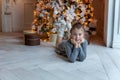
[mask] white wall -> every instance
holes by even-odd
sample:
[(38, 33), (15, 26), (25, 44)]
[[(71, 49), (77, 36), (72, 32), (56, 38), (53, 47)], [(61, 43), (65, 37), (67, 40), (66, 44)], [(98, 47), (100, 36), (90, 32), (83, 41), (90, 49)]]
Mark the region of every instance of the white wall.
[(33, 19), (33, 13), (35, 0), (16, 0), (16, 4), (11, 7), (11, 14), (7, 15), (4, 14), (6, 6), (6, 0), (1, 0), (3, 1), (2, 8), (3, 6), (2, 13), (2, 32), (19, 32), (24, 30), (25, 29), (30, 29), (31, 28), (31, 24)]
[(2, 14), (2, 0), (0, 0), (0, 33), (2, 30), (2, 16), (1, 18)]

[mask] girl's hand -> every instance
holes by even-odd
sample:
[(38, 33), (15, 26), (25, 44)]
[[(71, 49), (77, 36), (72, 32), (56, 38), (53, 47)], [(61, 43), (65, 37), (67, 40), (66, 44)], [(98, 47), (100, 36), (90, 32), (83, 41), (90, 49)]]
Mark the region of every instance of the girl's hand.
[(74, 45), (77, 49), (79, 46), (78, 42), (73, 39), (71, 39), (71, 43), (74, 44)]
[(80, 40), (78, 42), (79, 46), (78, 44), (79, 48), (84, 41), (84, 39)]
[(82, 43), (80, 39), (78, 42), (77, 40), (78, 47), (80, 47), (81, 43)]

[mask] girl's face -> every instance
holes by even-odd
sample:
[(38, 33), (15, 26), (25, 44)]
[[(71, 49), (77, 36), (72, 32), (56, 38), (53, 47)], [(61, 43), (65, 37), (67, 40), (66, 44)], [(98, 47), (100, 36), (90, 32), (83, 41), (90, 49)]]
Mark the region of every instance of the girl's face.
[(76, 29), (72, 30), (71, 35), (71, 39), (74, 39), (75, 41), (79, 41), (83, 39), (84, 37), (84, 31), (81, 29), (74, 28)]

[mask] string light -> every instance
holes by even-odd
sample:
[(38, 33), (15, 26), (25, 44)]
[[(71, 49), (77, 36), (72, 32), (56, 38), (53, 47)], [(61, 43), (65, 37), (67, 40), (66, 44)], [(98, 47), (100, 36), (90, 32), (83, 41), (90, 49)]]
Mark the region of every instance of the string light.
[[(46, 24), (46, 28), (51, 29), (53, 27), (53, 22), (54, 20), (52, 20), (56, 18), (57, 15), (50, 15), (54, 13), (54, 10), (53, 7), (49, 3), (50, 3), (50, 1), (52, 1), (52, 0), (37, 0), (36, 9), (34, 10), (34, 20), (33, 20), (33, 24), (35, 24), (36, 25), (37, 24), (37, 26), (40, 25), (44, 23)], [(79, 9), (76, 9), (75, 12), (77, 16), (75, 16), (76, 17), (76, 20), (81, 20), (77, 22), (81, 22), (81, 24), (83, 24), (84, 25), (84, 27), (89, 27), (89, 24), (90, 22), (94, 22), (93, 19), (94, 18), (94, 8), (93, 8), (92, 2), (93, 0), (73, 0), (78, 3), (77, 5), (79, 6)], [(50, 12), (53, 9), (53, 11), (52, 12)], [(50, 32), (48, 32), (50, 36)], [(65, 12), (62, 13), (65, 14)], [(59, 13), (60, 11), (57, 12)], [(49, 4), (49, 6), (47, 6)], [(49, 2), (49, 3), (46, 2)], [(82, 12), (84, 12), (82, 13)], [(82, 16), (82, 15), (84, 15)], [(55, 0), (54, 0), (55, 1)], [(46, 4), (47, 3), (47, 4)], [(62, 7), (63, 8), (63, 7)], [(85, 8), (85, 9), (84, 8)], [(67, 18), (67, 17), (66, 18)]]

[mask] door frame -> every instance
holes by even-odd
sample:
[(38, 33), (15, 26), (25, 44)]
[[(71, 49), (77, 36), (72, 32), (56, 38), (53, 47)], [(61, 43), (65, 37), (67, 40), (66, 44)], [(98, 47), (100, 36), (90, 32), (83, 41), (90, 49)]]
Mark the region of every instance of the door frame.
[(115, 9), (114, 13), (115, 11), (114, 16), (114, 27), (113, 31), (114, 29), (113, 34), (113, 38), (112, 47), (115, 48), (120, 48), (120, 22), (119, 24), (120, 20), (120, 1), (119, 0), (115, 0), (115, 7), (114, 11)]
[(114, 21), (115, 7), (115, 1), (117, 0), (105, 0), (105, 12), (104, 21), (105, 19), (104, 26), (104, 41), (106, 45), (106, 47), (113, 47), (113, 36), (114, 32), (113, 34), (114, 25)]
[(2, 32), (2, 0), (0, 0), (0, 32)]
[(119, 25), (120, 19), (120, 13), (119, 15), (120, 11), (120, 1), (118, 0), (105, 0), (106, 2), (106, 6), (105, 10), (106, 8), (105, 13), (105, 22), (104, 27), (105, 25), (104, 34), (104, 40), (107, 47), (118, 48), (120, 48), (120, 40), (119, 42), (120, 38), (120, 23)]

